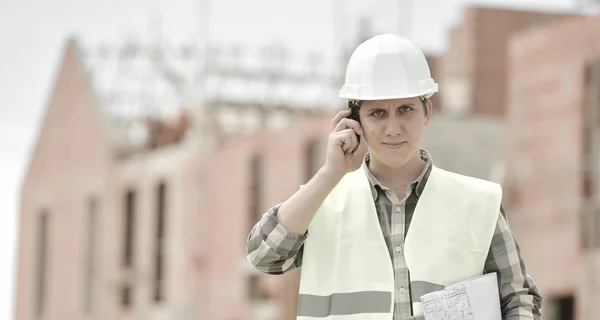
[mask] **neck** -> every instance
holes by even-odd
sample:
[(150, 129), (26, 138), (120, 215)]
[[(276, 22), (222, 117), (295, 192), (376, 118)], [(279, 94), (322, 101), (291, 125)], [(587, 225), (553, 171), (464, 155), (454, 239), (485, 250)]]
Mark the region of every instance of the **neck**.
[(369, 168), (375, 177), (384, 185), (390, 187), (405, 187), (417, 179), (423, 170), (426, 163), (421, 159), (420, 152), (417, 152), (406, 164), (400, 167), (395, 167), (395, 168), (387, 166), (374, 157), (370, 158)]

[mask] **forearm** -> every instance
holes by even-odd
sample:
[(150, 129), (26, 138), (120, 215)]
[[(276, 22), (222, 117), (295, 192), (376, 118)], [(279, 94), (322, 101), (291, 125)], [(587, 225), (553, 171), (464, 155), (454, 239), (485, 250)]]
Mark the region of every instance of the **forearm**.
[(526, 320), (524, 319), (531, 320), (540, 320), (540, 317), (533, 316), (533, 317), (530, 315), (520, 315), (520, 311), (516, 311), (509, 314), (504, 314), (502, 320)]
[(323, 202), (328, 195), (338, 183), (342, 177), (332, 172), (322, 168), (305, 186), (301, 188), (282, 204), (277, 215), (281, 224), (290, 232), (299, 235), (305, 234), (312, 219)]
[(539, 320), (541, 317), (541, 311), (543, 298), (540, 294), (534, 279), (525, 272), (514, 277), (510, 284), (507, 281), (503, 286), (509, 288), (501, 291), (512, 293), (502, 295), (501, 299), (503, 319), (508, 320), (530, 319)]
[(258, 270), (264, 273), (271, 274), (282, 274), (301, 266), (302, 246), (307, 236), (302, 236), (291, 233), (282, 226), (277, 217), (279, 205), (270, 209), (254, 227), (249, 234), (246, 245), (246, 253), (248, 261)]
[(498, 277), (499, 291), (503, 320), (540, 319), (543, 298), (541, 296), (534, 280), (527, 272), (525, 264), (518, 243), (511, 232), (502, 209), (498, 219), (498, 223), (493, 237), (485, 267), (486, 272), (496, 272)]
[(514, 296), (503, 301), (502, 313), (503, 315), (503, 320), (525, 320), (523, 319), (540, 320), (540, 315), (536, 311), (533, 304), (533, 297), (526, 292), (519, 296)]

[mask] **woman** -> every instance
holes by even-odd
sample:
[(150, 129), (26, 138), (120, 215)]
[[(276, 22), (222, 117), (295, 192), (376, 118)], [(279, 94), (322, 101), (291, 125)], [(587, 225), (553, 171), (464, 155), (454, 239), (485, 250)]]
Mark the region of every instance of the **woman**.
[[(351, 57), (346, 72), (346, 82), (339, 95), (349, 102), (349, 109), (338, 113), (332, 120), (332, 132), (329, 137), (325, 164), (309, 182), (284, 202), (271, 208), (250, 232), (247, 244), (247, 258), (258, 270), (270, 274), (281, 274), (302, 266), (298, 308), (298, 319), (326, 318), (371, 319), (423, 319), (420, 296), (488, 272), (497, 274), (502, 319), (539, 319), (542, 299), (527, 272), (517, 244), (510, 231), (500, 204), (502, 195), (501, 187), (494, 183), (452, 173), (435, 167), (430, 154), (421, 148), (421, 137), (430, 120), (433, 106), (429, 98), (438, 90), (422, 52), (408, 40), (392, 35), (378, 35), (359, 45)], [(369, 147), (365, 158), (354, 152), (359, 145)]]

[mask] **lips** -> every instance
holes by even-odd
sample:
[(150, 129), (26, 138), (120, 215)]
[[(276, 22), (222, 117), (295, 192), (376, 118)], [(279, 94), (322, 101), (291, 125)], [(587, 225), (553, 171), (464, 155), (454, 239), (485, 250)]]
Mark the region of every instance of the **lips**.
[(406, 142), (394, 142), (392, 143), (381, 143), (384, 145), (390, 148), (395, 149), (401, 148)]

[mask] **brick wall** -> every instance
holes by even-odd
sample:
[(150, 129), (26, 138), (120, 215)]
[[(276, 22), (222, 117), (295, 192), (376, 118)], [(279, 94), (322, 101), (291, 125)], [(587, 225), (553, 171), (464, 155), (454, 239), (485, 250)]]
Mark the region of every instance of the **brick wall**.
[[(80, 319), (84, 304), (84, 286), (87, 237), (86, 231), (89, 208), (89, 201), (93, 198), (102, 203), (107, 189), (108, 175), (112, 164), (110, 152), (105, 143), (100, 114), (88, 85), (75, 43), (68, 43), (63, 58), (62, 65), (56, 76), (54, 87), (39, 135), (22, 188), (19, 217), (17, 276), (15, 292), (15, 319), (36, 319), (36, 299), (39, 269), (39, 228), (40, 215), (45, 211), (48, 215), (47, 259), (45, 270), (45, 285), (44, 319)], [(96, 270), (97, 274), (102, 274), (102, 270)], [(94, 309), (98, 306), (94, 301)]]
[[(461, 104), (473, 113), (495, 116), (504, 116), (505, 112), (507, 89), (507, 47), (510, 36), (516, 31), (522, 30), (532, 26), (550, 23), (572, 15), (480, 7), (470, 7), (465, 10), (462, 23), (451, 31), (448, 51), (444, 56), (441, 68), (442, 89), (446, 91), (442, 95), (448, 97), (441, 102), (445, 105)], [(449, 102), (445, 101), (446, 99), (457, 100)]]
[(508, 157), (507, 161), (509, 205), (509, 218), (528, 262), (529, 272), (534, 276), (548, 301), (564, 295), (574, 295), (579, 319), (593, 319), (582, 315), (592, 300), (597, 300), (599, 296), (591, 297), (583, 290), (587, 281), (584, 273), (587, 257), (581, 247), (581, 180), (583, 111), (585, 94), (584, 75), (588, 60), (600, 57), (600, 42), (596, 41), (600, 34), (600, 18), (580, 18), (544, 28), (535, 28), (517, 35), (510, 44), (509, 51), (508, 140)]
[[(305, 150), (308, 143), (314, 140), (318, 141), (317, 166), (323, 165), (325, 145), (329, 131), (331, 116), (325, 116), (295, 125), (289, 130), (273, 133), (266, 132), (248, 137), (225, 147), (210, 155), (207, 160), (211, 169), (205, 177), (211, 183), (211, 190), (207, 190), (210, 202), (205, 204), (203, 212), (211, 215), (211, 246), (207, 253), (211, 258), (208, 263), (209, 274), (208, 279), (213, 283), (210, 300), (214, 302), (208, 315), (209, 319), (219, 319), (246, 318), (252, 307), (247, 295), (249, 274), (241, 271), (241, 267), (245, 262), (245, 242), (250, 228), (255, 222), (250, 210), (249, 197), (250, 157), (256, 153), (261, 153), (264, 158), (264, 195), (260, 203), (260, 212), (266, 212), (268, 208), (283, 201), (293, 194), (306, 180)], [(278, 319), (295, 319), (296, 304), (299, 276), (297, 271), (287, 275), (279, 276), (260, 275), (261, 282), (278, 307)], [(233, 250), (234, 254), (224, 254), (223, 250)]]

